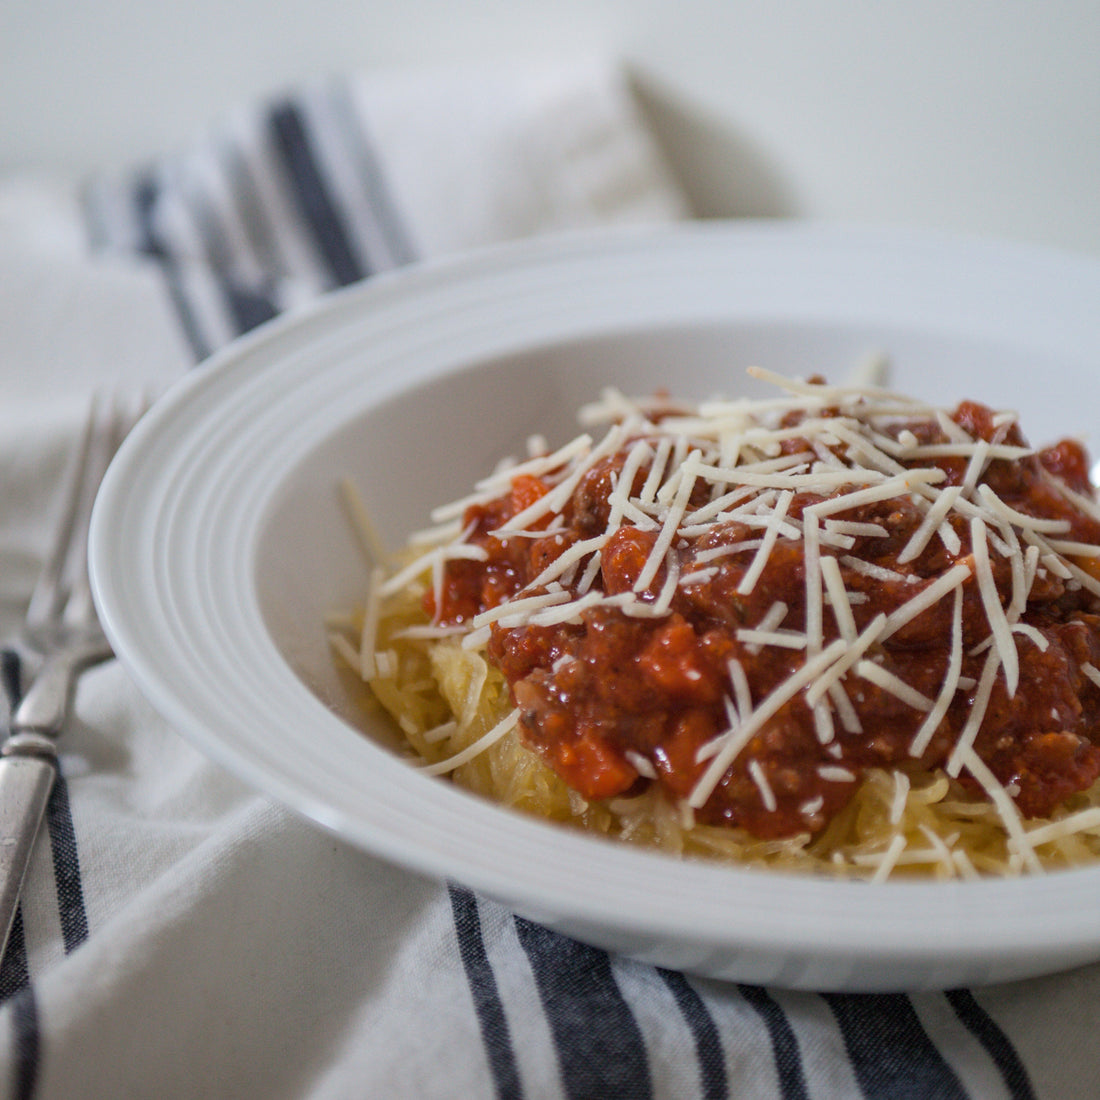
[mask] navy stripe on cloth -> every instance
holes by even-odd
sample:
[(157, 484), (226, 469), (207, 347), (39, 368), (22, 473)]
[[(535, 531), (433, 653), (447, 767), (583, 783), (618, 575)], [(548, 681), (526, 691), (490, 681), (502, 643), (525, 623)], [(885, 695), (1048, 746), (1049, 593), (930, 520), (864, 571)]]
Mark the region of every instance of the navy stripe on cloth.
[(981, 1006), (969, 990), (949, 990), (945, 995), (959, 1019), (983, 1046), (1001, 1074), (1012, 1100), (1035, 1100), (1035, 1095), (1028, 1073), (1014, 1047), (1003, 1031)]
[(3, 688), (9, 710), (14, 710), (22, 697), (22, 663), (17, 652), (11, 649), (4, 649), (0, 655), (0, 676), (2, 680)]
[(46, 818), (52, 853), (60, 921), (65, 952), (70, 953), (87, 939), (88, 927), (75, 831), (68, 794), (68, 787), (59, 765), (59, 772), (47, 804)]
[(167, 283), (168, 291), (188, 344), (196, 361), (204, 360), (212, 350), (203, 335), (195, 315), (184, 291), (176, 262), (164, 247), (160, 240), (154, 223), (153, 212), (158, 190), (153, 179), (145, 177), (138, 181), (133, 193), (134, 209), (141, 238), (141, 250), (157, 260)]
[(837, 1020), (854, 1074), (867, 1100), (966, 1100), (966, 1093), (957, 1076), (927, 1035), (908, 997), (901, 994), (823, 994)]
[(247, 332), (275, 316), (277, 311), (271, 297), (242, 283), (233, 273), (234, 258), (226, 245), (227, 235), (224, 226), (207, 201), (193, 190), (185, 196), (192, 218), (198, 229), (210, 259), (210, 274), (215, 281), (238, 334)]
[(351, 247), (348, 234), (317, 163), (310, 143), (304, 119), (299, 109), (289, 101), (274, 107), (270, 114), (270, 122), (276, 145), (291, 181), (294, 199), (336, 284), (345, 287), (367, 275)]
[(14, 1051), (12, 1089), (13, 1100), (31, 1100), (36, 1089), (40, 1056), (40, 1031), (37, 1004), (32, 987), (28, 987), (13, 998), (10, 1006), (13, 1029)]
[(652, 1084), (643, 1036), (632, 1012), (614, 978), (607, 953), (578, 942), (521, 917), (514, 918), (519, 939), (528, 958), (556, 1048), (565, 1094), (572, 1100), (603, 1098), (646, 1100), (652, 1096)]
[(780, 1094), (785, 1100), (806, 1100), (807, 1091), (802, 1061), (797, 1039), (784, 1011), (764, 988), (751, 985), (739, 985), (739, 991), (748, 1004), (757, 1012), (768, 1031), (778, 1078)]
[[(27, 987), (31, 979), (26, 967), (26, 946), (23, 940), (23, 911), (18, 905), (8, 940), (8, 947), (0, 961), (0, 1001), (4, 1001)], [(0, 654), (0, 680), (3, 686), (4, 697), (10, 711), (18, 705), (23, 693), (23, 672), (19, 654), (12, 649), (4, 649)]]
[(658, 968), (658, 973), (672, 994), (683, 1017), (692, 1033), (699, 1067), (700, 1081), (700, 1095), (703, 1100), (726, 1100), (728, 1089), (725, 1056), (717, 1027), (702, 997), (681, 973)]
[(451, 884), (449, 888), (453, 917), (460, 954), (470, 989), (497, 1096), (502, 1100), (519, 1100), (523, 1093), (510, 1036), (510, 1032), (493, 970), (488, 958), (483, 938), (477, 900), (469, 890)]
[(241, 149), (233, 144), (227, 142), (220, 152), (220, 165), (225, 177), (228, 191), (238, 215), (249, 246), (256, 257), (258, 265), (270, 278), (275, 279), (285, 274), (286, 265), (278, 249), (276, 233), (253, 172)]
[(277, 311), (270, 297), (238, 285), (230, 278), (220, 278), (219, 285), (239, 333), (245, 333), (276, 316)]
[(353, 163), (369, 210), (384, 239), (390, 267), (413, 262), (417, 256), (386, 183), (386, 177), (376, 153), (365, 122), (355, 107), (348, 86), (344, 84), (335, 89), (330, 101), (333, 121), (339, 128), (342, 141)]
[[(17, 1100), (31, 1100), (36, 1086), (40, 1051), (40, 1042), (37, 1003), (29, 978), (22, 910), (18, 907), (5, 954), (0, 964), (0, 999), (10, 998), (5, 1006), (9, 1009), (15, 1058), (13, 1064), (10, 1095)], [(17, 652), (6, 648), (0, 655), (0, 677), (9, 708), (14, 709), (22, 698), (22, 662)]]
[(0, 962), (0, 1003), (21, 992), (29, 987), (29, 972), (21, 907), (17, 906), (12, 926), (3, 958)]
[[(0, 963), (0, 1001), (5, 1000), (27, 988), (30, 984), (21, 907), (17, 907), (4, 956)], [(14, 710), (22, 696), (22, 663), (17, 652), (11, 649), (4, 649), (0, 654), (0, 680), (9, 711)]]

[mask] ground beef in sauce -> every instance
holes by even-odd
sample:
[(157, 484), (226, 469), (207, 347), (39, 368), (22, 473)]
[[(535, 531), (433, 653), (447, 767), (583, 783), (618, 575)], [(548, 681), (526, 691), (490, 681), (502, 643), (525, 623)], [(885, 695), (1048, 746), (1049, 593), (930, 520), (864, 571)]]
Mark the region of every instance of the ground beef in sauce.
[[(584, 611), (580, 623), (493, 628), (488, 654), (507, 679), (521, 716), (521, 736), (569, 786), (588, 799), (609, 799), (658, 783), (672, 799), (688, 798), (706, 767), (698, 750), (729, 728), (730, 659), (744, 667), (755, 705), (806, 661), (805, 651), (738, 641), (737, 630), (756, 627), (778, 600), (789, 608), (781, 629), (798, 633), (807, 629), (805, 543), (780, 534), (751, 593), (738, 592), (756, 550), (718, 551), (760, 538), (760, 529), (734, 520), (678, 537), (670, 550), (681, 577), (666, 615), (636, 618), (608, 606)], [(908, 750), (926, 715), (867, 678), (846, 677), (842, 684), (860, 729), (848, 729), (834, 706), (832, 741), (824, 742), (801, 692), (783, 706), (743, 749), (695, 816), (706, 823), (738, 825), (763, 838), (819, 831), (851, 798), (863, 768), (942, 768), (963, 731), (980, 687), (990, 625), (975, 576), (962, 583), (963, 683), (919, 760)], [(1015, 633), (1020, 679), (1012, 697), (999, 670), (973, 747), (1027, 817), (1044, 816), (1069, 795), (1089, 787), (1100, 775), (1100, 690), (1082, 671), (1082, 664), (1100, 667), (1100, 600), (1087, 589), (1040, 566)], [(486, 561), (449, 561), (438, 597), (429, 595), (426, 608), (438, 623), (462, 623), (524, 591), (567, 547), (605, 531), (610, 511), (609, 497), (630, 451), (626, 444), (587, 472), (561, 513), (560, 529), (541, 535), (498, 539), (492, 533), (546, 492), (549, 486), (533, 476), (517, 477), (510, 494), (467, 510), (467, 541), (485, 548)], [(887, 533), (856, 535), (847, 549), (821, 548), (837, 559), (857, 630), (906, 603), (954, 565), (974, 560), (967, 517), (954, 512), (947, 517), (958, 548), (934, 536), (911, 562), (897, 561), (925, 513), (904, 496), (837, 512), (835, 519), (876, 525)], [(1100, 522), (1051, 484), (1049, 474), (1091, 499), (1087, 456), (1078, 442), (1067, 441), (1023, 458), (990, 460), (982, 478), (1008, 507), (1031, 516), (1068, 521), (1067, 541), (1100, 544)], [(935, 699), (946, 674), (955, 600), (946, 597), (865, 654), (929, 699)], [(593, 587), (609, 594), (632, 591), (659, 533), (626, 523), (607, 541)], [(967, 401), (950, 418), (975, 439), (1025, 446), (1016, 424), (1005, 429), (987, 407)], [(930, 418), (900, 422), (890, 430), (927, 446), (950, 442), (942, 423)], [(990, 561), (1002, 607), (1013, 599), (1013, 557), (991, 552)], [(968, 458), (943, 456), (905, 464), (940, 467), (946, 476), (940, 487), (963, 484)], [(792, 521), (829, 494), (799, 491), (788, 502)], [(664, 564), (639, 598), (653, 602), (668, 578)], [(840, 636), (837, 621), (826, 605), (822, 621), (825, 644)], [(791, 454), (813, 446), (795, 435), (782, 445)], [(708, 489), (699, 482), (691, 506), (704, 504)], [(650, 472), (644, 464), (634, 476), (636, 492)], [(1099, 573), (1093, 561), (1080, 561), (1080, 568)], [(959, 781), (979, 788), (964, 771)]]

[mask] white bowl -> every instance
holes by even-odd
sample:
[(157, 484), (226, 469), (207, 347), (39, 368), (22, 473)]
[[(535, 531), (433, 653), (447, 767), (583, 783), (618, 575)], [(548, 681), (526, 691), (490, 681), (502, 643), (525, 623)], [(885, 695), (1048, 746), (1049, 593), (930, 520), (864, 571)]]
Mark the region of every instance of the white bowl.
[(930, 988), (1011, 980), (1100, 958), (1100, 868), (1014, 881), (874, 885), (732, 869), (645, 853), (513, 814), (411, 769), (385, 747), (391, 733), (356, 713), (333, 671), (322, 623), (325, 613), (361, 600), (367, 576), (338, 501), (337, 481), (351, 475), (386, 539), (392, 546), (536, 431), (560, 441), (576, 433), (575, 410), (608, 383), (635, 394), (662, 386), (689, 396), (743, 392), (748, 364), (841, 380), (869, 351), (889, 353), (895, 388), (948, 405), (965, 396), (1022, 409), (1025, 429), (1035, 443), (1086, 431), (1100, 415), (1093, 374), (1100, 345), (1100, 263), (1019, 247), (890, 231), (783, 224), (727, 224), (570, 237), (498, 250), (373, 280), (233, 344), (168, 394), (133, 433), (110, 471), (96, 508), (90, 546), (95, 595), (115, 650), (148, 698), (182, 734), (238, 775), (351, 843), (428, 875), (452, 878), (576, 938), (656, 963), (717, 977), (800, 988), (862, 990)]

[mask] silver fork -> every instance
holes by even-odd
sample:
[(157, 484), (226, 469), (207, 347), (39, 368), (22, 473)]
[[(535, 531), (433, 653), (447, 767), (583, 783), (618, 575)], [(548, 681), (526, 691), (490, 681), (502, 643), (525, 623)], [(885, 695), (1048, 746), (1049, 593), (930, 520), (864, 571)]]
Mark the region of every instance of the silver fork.
[(57, 772), (57, 739), (70, 712), (75, 683), (82, 672), (112, 655), (94, 609), (87, 572), (87, 538), (92, 505), (108, 463), (146, 404), (131, 407), (97, 399), (92, 405), (72, 466), (56, 537), (32, 592), (23, 629), (22, 642), (43, 657), (38, 673), (12, 715), (7, 739), (0, 746), (0, 955), (6, 948), (25, 874)]

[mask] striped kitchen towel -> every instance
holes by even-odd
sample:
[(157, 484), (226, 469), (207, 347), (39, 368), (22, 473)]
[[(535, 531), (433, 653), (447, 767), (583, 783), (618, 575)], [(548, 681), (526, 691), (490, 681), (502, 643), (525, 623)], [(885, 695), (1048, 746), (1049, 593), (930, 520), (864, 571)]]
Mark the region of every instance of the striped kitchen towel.
[(162, 266), (193, 355), (199, 359), (234, 335), (316, 295), (404, 264), (532, 234), (619, 222), (649, 222), (683, 217), (687, 207), (635, 111), (625, 84), (602, 79), (598, 68), (562, 70), (557, 66), (524, 71), (456, 72), (430, 80), (418, 75), (333, 80), (232, 117), (187, 152), (158, 162), (132, 179), (92, 183), (85, 195), (90, 232), (101, 249), (148, 255)]
[[(347, 847), (242, 785), (178, 738), (111, 661), (82, 681), (56, 787), (0, 979), (0, 1097), (111, 1097), (506, 1098), (592, 1100), (623, 1098), (836, 1098), (1016, 1100), (1100, 1096), (1100, 1066), (1090, 1051), (1100, 999), (1100, 967), (1005, 987), (907, 995), (814, 994), (723, 983), (655, 968), (575, 942), (455, 885), (429, 882)], [(11, 637), (48, 534), (61, 469), (87, 393), (106, 384), (164, 386), (234, 336), (334, 289), (402, 265), (508, 239), (598, 224), (666, 221), (689, 213), (615, 66), (592, 64), (357, 76), (294, 91), (227, 116), (177, 154), (81, 185), (12, 178), (0, 185), (0, 326), (8, 353), (0, 370), (0, 628)], [(0, 664), (5, 697), (14, 705), (34, 668), (32, 656), (9, 645)]]

